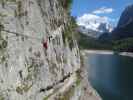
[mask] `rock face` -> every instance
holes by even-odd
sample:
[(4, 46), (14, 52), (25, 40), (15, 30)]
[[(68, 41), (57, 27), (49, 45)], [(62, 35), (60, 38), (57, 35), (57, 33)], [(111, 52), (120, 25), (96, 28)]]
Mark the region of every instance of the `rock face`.
[(121, 39), (131, 37), (133, 37), (133, 5), (130, 5), (127, 7), (126, 8), (123, 12), (121, 16), (117, 26), (115, 30), (114, 28), (114, 31), (112, 33), (112, 38), (115, 39)]
[(126, 7), (122, 14), (118, 23), (118, 27), (122, 27), (131, 22), (132, 20), (133, 22), (133, 5), (130, 5)]
[[(63, 42), (62, 34), (64, 30), (65, 25), (67, 25), (69, 21), (69, 18), (65, 10), (61, 4), (61, 0), (6, 0), (6, 3), (2, 0), (0, 2), (0, 21), (1, 25), (0, 30), (1, 28), (0, 37), (0, 100), (54, 100), (54, 96), (50, 98), (52, 99), (48, 99), (54, 91), (64, 91), (59, 89), (59, 87), (64, 86), (64, 89), (71, 84), (74, 77), (75, 77), (73, 73), (80, 68), (80, 61), (79, 50), (75, 40), (73, 40), (74, 47), (70, 49), (66, 38), (66, 43)], [(48, 47), (47, 49), (43, 47), (42, 40), (48, 40), (47, 43)], [(49, 40), (49, 37), (53, 38)], [(66, 83), (66, 85), (62, 85)], [(55, 95), (57, 94), (52, 94)]]

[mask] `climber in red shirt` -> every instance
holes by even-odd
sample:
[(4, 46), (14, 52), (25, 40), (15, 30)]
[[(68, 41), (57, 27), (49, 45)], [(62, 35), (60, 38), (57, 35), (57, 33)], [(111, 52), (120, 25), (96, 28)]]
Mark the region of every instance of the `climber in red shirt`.
[(49, 43), (53, 38), (53, 36), (50, 36), (42, 40), (42, 44), (44, 49), (45, 56), (47, 56), (47, 51), (49, 44)]
[(48, 36), (50, 37), (46, 37), (49, 39), (43, 40), (43, 46), (47, 51), (48, 47), (48, 41), (49, 43), (52, 39), (52, 36)]
[(43, 42), (43, 47), (46, 49), (48, 49), (48, 40), (44, 41)]
[(47, 39), (43, 39), (42, 41), (42, 45), (44, 49), (45, 56), (47, 56), (48, 43), (48, 40)]

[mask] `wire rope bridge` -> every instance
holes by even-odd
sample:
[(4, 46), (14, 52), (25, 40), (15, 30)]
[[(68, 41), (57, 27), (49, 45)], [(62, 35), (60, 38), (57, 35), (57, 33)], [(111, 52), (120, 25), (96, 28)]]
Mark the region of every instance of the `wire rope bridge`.
[(43, 44), (43, 45), (46, 43), (43, 43), (44, 41), (47, 42), (49, 39), (49, 41), (53, 40), (56, 36), (60, 34), (61, 30), (63, 29), (63, 25), (56, 29), (55, 31), (51, 32), (52, 34), (45, 38), (48, 38), (45, 40), (42, 38), (33, 37), (22, 33), (12, 31), (8, 30), (5, 29), (3, 25), (0, 24), (0, 32), (3, 31), (7, 33), (8, 34), (14, 34), (14, 35), (23, 37), (32, 39), (39, 40), (37, 41)]

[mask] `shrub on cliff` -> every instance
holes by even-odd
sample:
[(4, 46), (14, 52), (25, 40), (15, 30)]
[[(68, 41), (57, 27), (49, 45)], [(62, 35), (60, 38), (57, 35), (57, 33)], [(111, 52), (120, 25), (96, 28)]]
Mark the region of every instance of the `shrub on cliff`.
[(69, 10), (71, 7), (73, 0), (60, 0), (61, 3), (64, 8)]
[(70, 46), (71, 47), (73, 47), (73, 39), (76, 40), (78, 40), (79, 36), (78, 32), (76, 32), (77, 25), (76, 22), (75, 18), (71, 16), (68, 24), (65, 28), (63, 35), (64, 44), (66, 39), (67, 39)]

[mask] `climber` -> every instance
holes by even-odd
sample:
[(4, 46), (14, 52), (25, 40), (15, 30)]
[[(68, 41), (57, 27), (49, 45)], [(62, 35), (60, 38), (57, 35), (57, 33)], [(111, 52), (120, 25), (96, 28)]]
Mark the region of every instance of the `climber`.
[(46, 41), (43, 41), (43, 46), (47, 51), (48, 47), (48, 40), (44, 40)]
[(3, 31), (4, 27), (0, 22), (0, 32)]
[(49, 42), (48, 39), (43, 39), (42, 41), (42, 45), (44, 49), (45, 56), (47, 56), (48, 43)]
[(51, 42), (51, 37), (49, 36), (50, 37), (43, 38), (42, 43), (44, 50), (45, 56), (47, 56), (48, 51), (47, 51), (49, 44), (50, 40)]
[(19, 72), (19, 73), (21, 80), (23, 78), (22, 71), (21, 69)]
[(46, 38), (48, 39), (43, 40), (43, 46), (47, 51), (48, 47), (48, 43), (52, 40), (53, 36), (52, 35), (48, 37)]
[(52, 34), (50, 37), (49, 35), (49, 40), (50, 42), (53, 38)]

